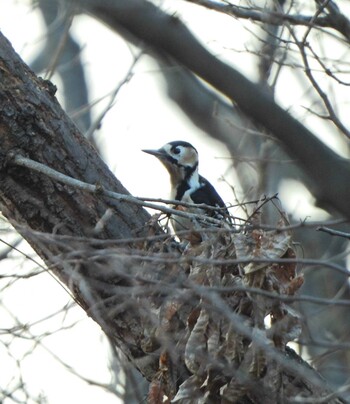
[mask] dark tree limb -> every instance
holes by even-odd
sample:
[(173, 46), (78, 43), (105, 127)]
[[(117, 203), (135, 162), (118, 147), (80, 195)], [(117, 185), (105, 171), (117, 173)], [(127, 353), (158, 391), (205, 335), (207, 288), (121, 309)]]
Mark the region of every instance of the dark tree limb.
[(164, 52), (179, 62), (233, 101), (249, 116), (255, 121), (263, 126), (283, 143), (289, 154), (297, 159), (309, 179), (312, 191), (317, 198), (318, 204), (329, 209), (334, 209), (345, 216), (350, 218), (350, 207), (348, 203), (350, 196), (350, 190), (342, 185), (350, 180), (350, 166), (347, 160), (340, 157), (324, 144), (309, 130), (274, 102), (271, 96), (236, 70), (218, 59), (202, 46), (181, 21), (174, 16), (170, 16), (159, 10), (152, 4), (145, 1), (131, 0), (127, 2), (121, 1), (106, 1), (102, 4), (95, 0), (85, 0), (80, 3), (88, 11), (116, 30), (123, 29), (136, 38), (141, 38), (148, 45)]
[[(74, 13), (72, 12), (72, 3), (63, 9), (64, 3), (57, 0), (52, 1), (40, 0), (37, 5), (42, 14), (47, 30), (44, 47), (31, 63), (31, 67), (37, 74), (44, 71), (51, 77), (54, 72), (59, 75), (62, 81), (62, 91), (65, 98), (65, 106), (68, 114), (74, 114), (74, 120), (80, 130), (84, 133), (90, 128), (91, 124), (90, 110), (88, 109), (89, 99), (87, 84), (84, 68), (81, 58), (81, 47), (74, 39), (69, 31)], [(93, 136), (90, 136), (90, 141), (94, 142)]]

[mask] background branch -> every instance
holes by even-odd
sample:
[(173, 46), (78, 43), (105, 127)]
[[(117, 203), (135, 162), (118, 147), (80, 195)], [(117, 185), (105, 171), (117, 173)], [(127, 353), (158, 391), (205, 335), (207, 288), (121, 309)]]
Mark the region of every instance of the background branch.
[[(350, 208), (346, 201), (350, 198), (347, 188), (342, 186), (347, 177), (350, 181), (350, 167), (347, 160), (340, 157), (324, 144), (309, 130), (274, 102), (271, 96), (257, 85), (252, 83), (238, 71), (216, 58), (200, 44), (181, 21), (160, 11), (153, 4), (136, 0), (131, 0), (127, 3), (120, 1), (106, 1), (102, 4), (94, 0), (84, 0), (81, 5), (111, 27), (117, 30), (121, 27), (134, 37), (142, 39), (149, 47), (155, 47), (160, 51), (164, 52), (179, 62), (233, 101), (254, 121), (262, 125), (283, 143), (289, 154), (297, 159), (310, 180), (310, 185), (319, 205), (329, 208), (333, 207), (346, 217), (350, 218)], [(321, 175), (323, 182), (318, 181)], [(312, 158), (317, 155), (317, 159)]]

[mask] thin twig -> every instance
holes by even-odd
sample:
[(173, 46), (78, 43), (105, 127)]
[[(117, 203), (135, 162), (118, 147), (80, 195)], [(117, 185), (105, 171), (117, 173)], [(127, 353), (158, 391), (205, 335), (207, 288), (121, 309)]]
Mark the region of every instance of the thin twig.
[(95, 121), (90, 127), (84, 136), (88, 139), (92, 138), (92, 133), (100, 126), (102, 121), (106, 115), (115, 104), (115, 100), (119, 92), (124, 85), (130, 82), (134, 74), (133, 70), (143, 54), (143, 52), (141, 52), (135, 56), (133, 61), (124, 78), (110, 95), (110, 99), (107, 105), (99, 115)]
[(324, 226), (320, 226), (315, 229), (318, 231), (324, 232), (335, 236), (343, 237), (349, 239), (350, 239), (350, 233), (348, 233), (341, 231), (333, 229)]
[[(119, 201), (132, 203), (141, 206), (152, 209), (157, 210), (170, 215), (175, 215), (190, 219), (205, 219), (206, 222), (216, 224), (222, 224), (221, 220), (206, 216), (201, 214), (191, 213), (148, 202), (139, 198), (134, 197), (130, 195), (115, 192), (105, 189), (99, 185), (94, 185), (75, 179), (53, 169), (44, 164), (40, 163), (28, 158), (18, 155), (16, 155), (10, 158), (9, 162), (16, 165), (28, 168), (32, 170), (43, 174), (55, 180), (78, 189), (91, 193), (101, 194)], [(189, 204), (193, 207), (200, 208), (211, 209), (214, 208), (206, 205), (201, 205)], [(177, 205), (188, 205), (178, 201), (170, 200), (168, 202)]]
[(258, 8), (254, 9), (225, 3), (221, 1), (205, 0), (185, 0), (185, 1), (199, 5), (234, 17), (263, 23), (267, 23), (271, 25), (282, 25), (286, 23), (291, 25), (300, 26), (331, 28), (339, 32), (349, 41), (349, 21), (344, 15), (339, 12), (330, 13), (330, 15), (316, 15), (318, 17), (299, 14), (287, 14), (282, 11), (280, 12), (270, 11), (268, 12), (264, 9)]
[[(289, 30), (300, 52), (301, 57), (304, 65), (304, 70), (307, 77), (315, 90), (320, 97), (329, 115), (326, 118), (332, 121), (337, 128), (345, 135), (350, 139), (350, 132), (347, 128), (341, 121), (337, 115), (329, 98), (327, 94), (323, 90), (315, 78), (311, 69), (306, 51), (306, 48), (311, 48), (307, 40), (308, 36), (311, 31), (312, 27), (309, 27), (304, 34), (302, 40), (299, 41), (296, 35), (289, 25)], [(315, 21), (318, 16), (328, 4), (329, 0), (324, 1), (315, 14), (314, 19)]]

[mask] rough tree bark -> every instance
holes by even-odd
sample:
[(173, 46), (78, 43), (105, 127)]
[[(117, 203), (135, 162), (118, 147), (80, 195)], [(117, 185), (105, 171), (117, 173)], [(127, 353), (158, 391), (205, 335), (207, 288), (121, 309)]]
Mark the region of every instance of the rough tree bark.
[[(26, 169), (11, 165), (11, 160), (16, 155), (25, 156), (54, 168), (74, 178), (120, 193), (129, 194), (114, 176), (92, 147), (61, 108), (54, 96), (56, 90), (52, 83), (36, 77), (14, 52), (9, 42), (1, 35), (0, 52), (0, 72), (1, 76), (0, 105), (0, 135), (2, 140), (0, 185), (1, 211), (19, 232), (25, 237), (40, 257), (44, 259), (48, 266), (56, 265), (54, 260), (62, 251), (61, 247), (54, 243), (40, 242), (35, 234), (29, 231), (105, 239), (119, 239), (145, 235), (145, 223), (151, 218), (146, 211), (132, 204), (120, 203), (97, 194), (91, 194), (53, 181), (45, 176)], [(71, 276), (58, 263), (53, 272), (67, 285), (71, 280)], [(82, 296), (76, 296), (78, 303), (87, 308), (89, 305)], [(113, 212), (101, 226), (96, 226), (110, 209)], [(138, 354), (134, 351), (131, 355), (130, 347), (123, 350), (130, 357)], [(130, 327), (128, 332), (131, 337), (136, 328)], [(74, 248), (79, 249), (78, 241)], [(126, 320), (125, 329), (129, 327)]]
[[(187, 281), (185, 273), (191, 265), (173, 240), (158, 243), (147, 240), (148, 235), (159, 234), (160, 230), (145, 210), (135, 205), (110, 199), (100, 193), (92, 194), (54, 181), (45, 176), (14, 164), (15, 156), (24, 156), (47, 165), (58, 171), (91, 184), (127, 195), (126, 190), (111, 173), (60, 107), (54, 96), (55, 90), (53, 85), (36, 77), (15, 53), (6, 39), (0, 34), (0, 134), (2, 141), (0, 183), (0, 200), (2, 212), (45, 261), (47, 265), (70, 290), (74, 298), (101, 327), (111, 339), (153, 384), (152, 399), (159, 390), (172, 397), (178, 394), (179, 385), (185, 386), (178, 397), (179, 402), (198, 402), (185, 396), (190, 391), (200, 391), (199, 387), (207, 390), (206, 402), (214, 402), (222, 393), (219, 387), (225, 386), (226, 402), (257, 403), (266, 403), (298, 395), (310, 397), (323, 397), (329, 393), (320, 377), (274, 335), (270, 342), (243, 323), (234, 311), (227, 311), (227, 307), (233, 307), (247, 318), (252, 312), (250, 298), (238, 287), (238, 294), (230, 295), (230, 305), (223, 307), (223, 300), (206, 289), (207, 297), (201, 298), (202, 282), (184, 290), (179, 301), (174, 285), (178, 288)], [(185, 366), (181, 353), (186, 356), (181, 350), (193, 348), (198, 341), (208, 348), (215, 346), (218, 328), (207, 308), (209, 303), (216, 300), (215, 316), (221, 318), (220, 333), (224, 330), (238, 341), (244, 360), (234, 355), (234, 362), (240, 361), (240, 373), (230, 364), (222, 368), (217, 364), (203, 370), (198, 352), (189, 355)], [(161, 253), (169, 252), (173, 254), (174, 260), (163, 263), (161, 254), (157, 255), (160, 265), (150, 264), (148, 273), (143, 270), (143, 261), (147, 261), (147, 254), (136, 261), (135, 248), (140, 255), (142, 251)], [(268, 385), (261, 369), (256, 374), (260, 381), (250, 380), (244, 372), (250, 373), (252, 364), (261, 359), (260, 350), (264, 352), (263, 363), (269, 362)], [(236, 267), (225, 264), (220, 268), (226, 280), (230, 275), (229, 270), (236, 271)], [(109, 239), (110, 246), (123, 246), (110, 255), (103, 241)], [(206, 258), (211, 245), (197, 247), (197, 252)], [(197, 273), (191, 275), (200, 279), (204, 264), (198, 260)], [(232, 245), (230, 238), (226, 247), (216, 258), (224, 256)], [(176, 342), (175, 353), (168, 349), (170, 337)], [(211, 337), (210, 343), (199, 339), (208, 332)], [(275, 338), (279, 349), (273, 350), (269, 344)], [(208, 267), (216, 277), (218, 264)], [(148, 311), (152, 307), (156, 307), (158, 317)], [(330, 396), (328, 402), (340, 402), (336, 397)], [(200, 379), (205, 373), (209, 387), (203, 387), (206, 380)], [(136, 237), (146, 237), (139, 242), (129, 240)], [(117, 244), (124, 239), (129, 239), (127, 243)], [(277, 307), (282, 320), (286, 318)], [(227, 330), (232, 324), (234, 331)], [(231, 382), (237, 378), (238, 385)], [(192, 338), (192, 345), (187, 342)]]

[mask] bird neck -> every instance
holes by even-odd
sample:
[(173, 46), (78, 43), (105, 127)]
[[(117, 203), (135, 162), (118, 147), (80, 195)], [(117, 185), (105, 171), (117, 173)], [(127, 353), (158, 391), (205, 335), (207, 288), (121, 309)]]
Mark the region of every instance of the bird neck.
[(182, 175), (180, 180), (176, 185), (175, 194), (174, 196), (176, 200), (182, 200), (183, 197), (186, 191), (190, 189), (196, 189), (200, 186), (198, 168), (198, 164), (194, 165), (196, 166), (188, 167), (184, 167), (183, 170), (183, 175)]
[(189, 188), (196, 187), (197, 184), (199, 184), (199, 177), (198, 168), (198, 164), (195, 165), (191, 167), (186, 167), (185, 169), (185, 173), (183, 181), (187, 182)]

